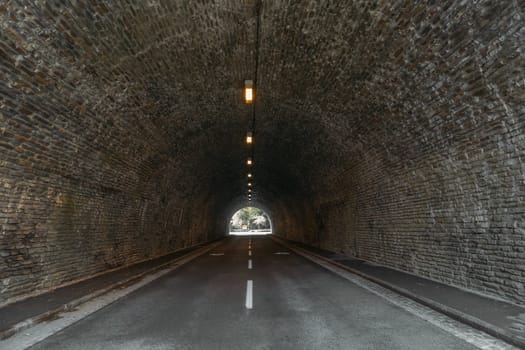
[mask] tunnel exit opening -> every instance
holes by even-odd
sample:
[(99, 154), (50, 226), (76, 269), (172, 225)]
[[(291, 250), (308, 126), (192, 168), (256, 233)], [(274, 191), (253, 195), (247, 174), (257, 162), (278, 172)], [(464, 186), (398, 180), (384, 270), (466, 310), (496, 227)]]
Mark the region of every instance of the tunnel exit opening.
[(229, 224), (229, 235), (265, 235), (272, 234), (272, 223), (270, 217), (262, 209), (254, 207), (246, 207), (237, 211), (231, 218)]

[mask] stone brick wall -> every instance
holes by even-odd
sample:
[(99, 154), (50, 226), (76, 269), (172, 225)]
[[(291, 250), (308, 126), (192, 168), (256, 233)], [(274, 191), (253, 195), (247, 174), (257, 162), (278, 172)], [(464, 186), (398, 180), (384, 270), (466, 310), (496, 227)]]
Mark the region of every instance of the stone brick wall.
[[(271, 91), (281, 120), (299, 120), (303, 123), (316, 123), (318, 130), (327, 136), (320, 139), (310, 138), (319, 147), (313, 148), (304, 142), (301, 150), (297, 145), (297, 156), (312, 159), (306, 152), (323, 152), (331, 147), (336, 151), (305, 165), (299, 173), (310, 178), (311, 188), (310, 196), (320, 216), (319, 239), (303, 239), (312, 244), (518, 303), (525, 304), (525, 65), (525, 21), (523, 7), (514, 1), (442, 2), (401, 5), (395, 2), (363, 3), (351, 7), (347, 2), (319, 7), (313, 1), (304, 7), (300, 4), (284, 17), (296, 27), (285, 37), (269, 34), (267, 38), (274, 47), (287, 47), (286, 57), (295, 56), (302, 65), (289, 70), (272, 60), (273, 77), (294, 76), (293, 84), (288, 86), (295, 94), (280, 90)], [(279, 7), (267, 5), (267, 26), (278, 32), (286, 26), (286, 21), (276, 20)], [(308, 126), (294, 125), (295, 128), (311, 130)], [(323, 23), (322, 32), (315, 30)], [(296, 99), (302, 94), (308, 98)]]
[[(69, 4), (52, 1), (9, 1), (0, 3), (0, 304), (107, 270), (165, 254), (177, 249), (216, 238), (208, 228), (210, 220), (206, 217), (206, 194), (197, 186), (207, 178), (194, 166), (204, 160), (197, 158), (195, 163), (188, 161), (188, 149), (199, 146), (189, 139), (179, 145), (167, 136), (168, 128), (157, 125), (158, 120), (169, 106), (153, 105), (152, 95), (159, 95), (153, 78), (149, 85), (136, 79), (147, 74), (130, 68), (133, 64), (146, 65), (136, 61), (127, 65), (128, 73), (118, 66), (118, 60), (125, 60), (136, 47), (116, 39), (112, 44), (110, 37), (112, 20), (106, 6), (99, 2)], [(148, 89), (150, 96), (135, 96)], [(131, 93), (139, 82), (143, 86)]]

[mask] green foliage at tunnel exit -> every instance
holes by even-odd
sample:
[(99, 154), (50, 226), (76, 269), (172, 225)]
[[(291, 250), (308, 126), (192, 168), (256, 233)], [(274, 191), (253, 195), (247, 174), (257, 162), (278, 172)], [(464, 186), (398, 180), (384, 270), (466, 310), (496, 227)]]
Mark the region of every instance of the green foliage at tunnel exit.
[(233, 216), (230, 222), (230, 230), (243, 230), (250, 229), (248, 230), (259, 229), (270, 229), (270, 221), (268, 217), (261, 209), (253, 207), (245, 207), (236, 212)]

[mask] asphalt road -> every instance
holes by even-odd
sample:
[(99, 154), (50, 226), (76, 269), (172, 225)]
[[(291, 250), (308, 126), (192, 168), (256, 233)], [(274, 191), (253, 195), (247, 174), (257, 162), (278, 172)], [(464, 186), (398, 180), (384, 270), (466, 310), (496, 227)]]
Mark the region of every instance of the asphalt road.
[[(96, 312), (38, 344), (30, 349), (233, 349), (418, 349), (456, 349), (475, 349), (477, 348), (356, 285), (290, 252), (267, 237), (233, 237), (208, 254), (197, 259)], [(249, 280), (252, 288), (251, 299), (249, 293)], [(252, 250), (249, 256), (250, 240)]]

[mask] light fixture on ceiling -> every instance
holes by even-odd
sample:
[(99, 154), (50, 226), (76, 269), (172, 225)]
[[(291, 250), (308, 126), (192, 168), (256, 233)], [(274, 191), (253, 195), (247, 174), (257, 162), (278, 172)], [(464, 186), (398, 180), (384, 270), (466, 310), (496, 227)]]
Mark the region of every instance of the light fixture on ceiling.
[(252, 178), (252, 174), (250, 173), (248, 173), (247, 176), (248, 178)]
[(248, 144), (252, 144), (253, 142), (253, 136), (252, 132), (247, 132), (246, 137), (246, 143)]
[(246, 162), (247, 165), (252, 165), (253, 163), (253, 161), (251, 157), (248, 157), (247, 161)]
[(254, 89), (253, 85), (254, 85), (252, 80), (245, 80), (244, 83), (244, 95), (245, 103), (250, 104), (253, 102), (254, 98)]
[(252, 189), (248, 189), (248, 193), (251, 193), (252, 191)]
[(249, 181), (247, 185), (249, 186), (247, 187), (252, 187), (252, 183), (250, 182)]

